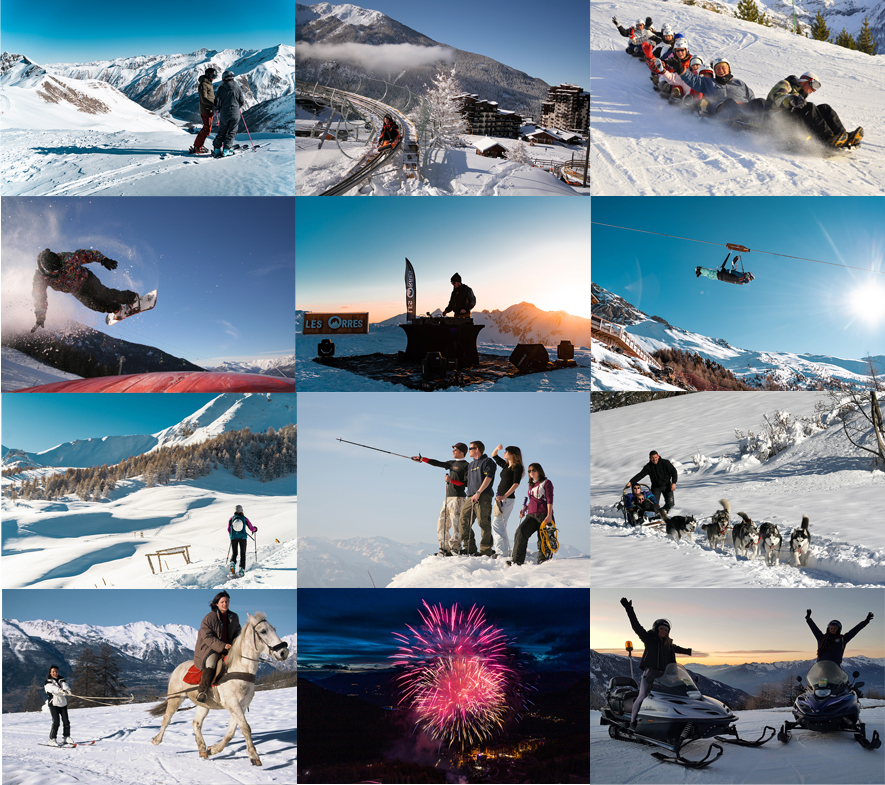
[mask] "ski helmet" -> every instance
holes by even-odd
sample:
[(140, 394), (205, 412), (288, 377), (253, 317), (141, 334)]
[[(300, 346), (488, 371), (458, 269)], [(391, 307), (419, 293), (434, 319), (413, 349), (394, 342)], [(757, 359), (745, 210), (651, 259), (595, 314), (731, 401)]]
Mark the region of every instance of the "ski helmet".
[(235, 514), (241, 514), (243, 513), (243, 509), (241, 505), (236, 505), (235, 510)]
[(731, 71), (731, 67), (730, 63), (727, 58), (720, 57), (712, 60), (711, 66), (715, 69), (716, 66), (720, 64), (724, 64), (728, 66), (729, 70), (729, 74)]
[(675, 40), (672, 48), (674, 52), (678, 49), (685, 49), (687, 53), (689, 49), (689, 43), (687, 38), (683, 37), (682, 38)]
[(213, 77), (217, 75), (217, 70), (213, 67), (211, 66), (206, 69), (205, 74), (206, 76), (210, 76)]
[(715, 77), (715, 74), (711, 66), (707, 65), (704, 65), (699, 68), (698, 75), (710, 74), (710, 77)]
[(226, 70), (222, 75), (223, 82), (224, 81), (228, 81), (234, 79), (235, 75), (234, 74), (231, 70)]
[(37, 266), (43, 274), (53, 276), (58, 274), (62, 269), (63, 263), (60, 257), (47, 248), (38, 255)]
[(841, 633), (842, 627), (842, 623), (837, 620), (832, 620), (828, 623), (827, 627), (831, 626), (835, 626), (839, 629), (838, 630), (837, 634)]
[(670, 621), (664, 618), (660, 618), (654, 622), (652, 628), (656, 634), (661, 626), (666, 626), (669, 632), (671, 628)]
[(808, 83), (814, 91), (820, 89), (821, 83), (813, 72), (808, 71), (802, 74), (799, 78), (799, 83)]
[(641, 26), (643, 27), (645, 26), (645, 22), (641, 19), (637, 19), (634, 26), (635, 27), (637, 28)]
[(691, 57), (689, 64), (690, 67), (699, 66), (704, 66), (705, 64), (703, 59), (699, 55), (695, 55)]
[(673, 34), (673, 30), (670, 24), (669, 23), (665, 23), (662, 28), (661, 31), (662, 35), (665, 34)]

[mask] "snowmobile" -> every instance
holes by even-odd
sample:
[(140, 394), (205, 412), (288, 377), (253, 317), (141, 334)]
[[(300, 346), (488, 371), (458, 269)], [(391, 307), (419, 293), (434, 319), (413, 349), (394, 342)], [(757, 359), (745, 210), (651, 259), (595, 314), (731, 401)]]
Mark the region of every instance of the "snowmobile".
[[(860, 702), (862, 681), (851, 684), (848, 676), (839, 665), (831, 661), (819, 661), (812, 666), (805, 678), (805, 685), (797, 688), (801, 690), (794, 703), (792, 711), (796, 722), (786, 721), (776, 736), (783, 743), (788, 743), (795, 728), (827, 733), (841, 731), (854, 732), (854, 738), (863, 748), (873, 750), (882, 747), (878, 731), (874, 730), (871, 739), (866, 738), (865, 724), (859, 720), (861, 706)], [(851, 677), (856, 679), (860, 673), (855, 670)], [(801, 686), (803, 677), (796, 677)]]
[[(770, 741), (775, 736), (776, 729), (767, 725), (759, 739), (753, 742), (741, 739), (734, 724), (737, 718), (726, 704), (703, 695), (688, 672), (679, 664), (671, 663), (656, 681), (638, 712), (636, 730), (629, 729), (633, 702), (638, 695), (638, 686), (632, 677), (612, 677), (605, 696), (607, 705), (602, 708), (600, 724), (609, 726), (609, 735), (614, 739), (637, 742), (662, 747), (675, 754), (671, 755), (661, 752), (651, 753), (658, 760), (696, 769), (704, 768), (720, 758), (724, 751), (720, 744), (711, 743), (705, 756), (698, 760), (687, 759), (682, 754), (683, 748), (691, 742), (713, 737), (719, 742), (755, 747)], [(726, 739), (715, 734), (733, 735), (736, 739)]]

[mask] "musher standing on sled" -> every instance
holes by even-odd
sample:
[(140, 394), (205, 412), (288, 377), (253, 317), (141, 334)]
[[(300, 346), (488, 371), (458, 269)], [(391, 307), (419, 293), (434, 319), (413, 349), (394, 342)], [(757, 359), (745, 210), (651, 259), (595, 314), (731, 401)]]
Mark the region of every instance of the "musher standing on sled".
[(229, 610), (230, 596), (226, 591), (221, 591), (213, 599), (210, 604), (211, 611), (202, 620), (195, 647), (194, 666), (202, 671), (197, 700), (200, 704), (206, 701), (208, 691), (212, 683), (219, 657), (225, 656), (242, 629), (237, 614)]
[(209, 153), (203, 145), (211, 130), (215, 103), (215, 97), (212, 83), (218, 73), (211, 65), (198, 80), (199, 111), (203, 124), (202, 128), (197, 137), (193, 146), (189, 148), (189, 153)]
[(57, 737), (60, 721), (63, 729), (64, 744), (74, 744), (73, 740), (70, 735), (70, 725), (67, 704), (67, 697), (72, 693), (64, 678), (60, 676), (58, 667), (54, 665), (50, 667), (44, 687), (45, 692), (50, 696), (47, 700), (52, 719), (52, 724), (48, 743), (52, 746), (58, 746)]
[(222, 84), (218, 89), (216, 101), (219, 114), (219, 128), (213, 143), (213, 157), (221, 157), (234, 155), (231, 149), (238, 130), (242, 106), (245, 102), (245, 96), (242, 88), (235, 79), (235, 74), (229, 70), (225, 70), (222, 76)]
[(234, 573), (236, 566), (238, 548), (240, 552), (240, 569), (238, 574), (241, 578), (245, 572), (246, 560), (247, 528), (254, 534), (257, 530), (245, 516), (241, 505), (236, 505), (235, 512), (228, 522), (228, 532), (230, 537), (232, 550), (230, 564), (230, 572)]
[(96, 262), (109, 270), (117, 269), (118, 262), (107, 257), (98, 251), (81, 249), (74, 252), (54, 253), (47, 248), (39, 254), (33, 279), (32, 294), (35, 307), (36, 323), (31, 333), (44, 326), (48, 304), (47, 287), (60, 292), (71, 294), (89, 309), (104, 313), (118, 313), (125, 304), (131, 306), (138, 302), (140, 295), (130, 290), (119, 290), (106, 288), (94, 273), (84, 268), (83, 265)]
[(635, 475), (628, 481), (632, 487), (648, 474), (652, 492), (657, 498), (659, 502), (663, 501), (662, 509), (666, 513), (675, 505), (674, 495), (678, 474), (672, 463), (668, 460), (661, 458), (657, 451), (653, 450), (649, 452), (649, 462)]

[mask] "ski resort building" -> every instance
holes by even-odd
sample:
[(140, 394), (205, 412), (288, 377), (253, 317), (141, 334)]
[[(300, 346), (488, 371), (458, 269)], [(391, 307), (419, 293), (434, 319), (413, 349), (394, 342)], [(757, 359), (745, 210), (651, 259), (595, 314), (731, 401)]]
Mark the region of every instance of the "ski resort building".
[(464, 94), (456, 98), (460, 103), (460, 110), (466, 121), (469, 134), (481, 136), (489, 136), (509, 138), (518, 138), (522, 121), (522, 117), (513, 111), (499, 109), (497, 102), (479, 99), (477, 94)]
[(580, 133), (589, 133), (589, 123), (590, 94), (577, 85), (563, 84), (549, 88), (547, 98), (541, 105), (542, 112), (541, 124)]
[(507, 148), (490, 138), (485, 137), (473, 142), (473, 145), (476, 149), (476, 154), (486, 157), (497, 158), (503, 158), (507, 156)]

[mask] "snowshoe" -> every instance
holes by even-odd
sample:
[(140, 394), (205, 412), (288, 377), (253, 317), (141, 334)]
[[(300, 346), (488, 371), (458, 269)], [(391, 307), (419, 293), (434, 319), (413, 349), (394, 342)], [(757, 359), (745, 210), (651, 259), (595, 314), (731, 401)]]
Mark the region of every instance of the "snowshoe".
[(245, 573), (245, 570), (241, 568), (240, 568), (237, 573), (237, 577), (241, 578), (244, 577)]
[(232, 560), (229, 564), (229, 572), (233, 575), (237, 574), (236, 573), (236, 563)]
[(539, 543), (539, 564), (552, 558), (554, 554), (558, 551), (559, 546), (557, 532), (555, 522), (551, 521), (550, 523), (544, 524), (543, 523), (538, 533)]

